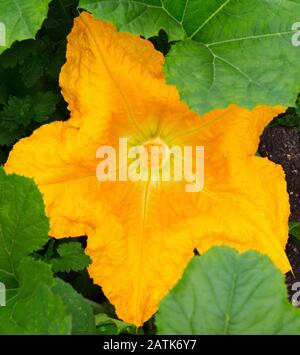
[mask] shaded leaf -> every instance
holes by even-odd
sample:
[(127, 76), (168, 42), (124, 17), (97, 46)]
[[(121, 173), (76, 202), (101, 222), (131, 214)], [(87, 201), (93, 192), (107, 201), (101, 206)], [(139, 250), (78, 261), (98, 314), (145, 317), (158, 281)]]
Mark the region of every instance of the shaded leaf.
[(76, 271), (80, 271), (86, 268), (91, 262), (90, 256), (85, 255), (84, 251), (80, 243), (76, 242), (69, 242), (71, 243), (66, 243), (59, 245), (58, 250), (59, 257), (51, 259), (51, 264), (52, 262), (54, 272), (70, 272), (71, 270)]
[(50, 116), (55, 112), (56, 106), (59, 100), (59, 96), (50, 91), (46, 91), (44, 92), (38, 92), (34, 95), (21, 98), (10, 96), (2, 111), (0, 111), (0, 145), (8, 145), (12, 144), (17, 140), (26, 134), (26, 130), (33, 121), (40, 122), (45, 122), (50, 119)]
[(289, 225), (289, 234), (298, 239), (299, 241), (300, 239), (300, 222), (290, 222)]
[(38, 122), (44, 122), (50, 119), (50, 116), (54, 113), (59, 100), (60, 99), (58, 95), (57, 95), (51, 91), (46, 91), (44, 92), (39, 92), (33, 97), (32, 112), (32, 119)]
[(44, 72), (44, 64), (40, 57), (35, 56), (26, 60), (22, 69), (22, 76), (24, 84), (29, 88), (36, 84), (37, 82), (42, 76)]

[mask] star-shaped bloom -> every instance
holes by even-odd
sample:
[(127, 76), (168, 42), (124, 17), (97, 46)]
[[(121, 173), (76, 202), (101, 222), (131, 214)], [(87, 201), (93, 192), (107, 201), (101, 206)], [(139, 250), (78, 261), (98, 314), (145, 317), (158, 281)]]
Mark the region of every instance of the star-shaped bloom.
[[(192, 112), (180, 99), (176, 88), (166, 84), (163, 72), (163, 56), (146, 40), (128, 33), (118, 33), (112, 24), (93, 18), (89, 13), (82, 13), (75, 21), (74, 27), (68, 38), (67, 61), (61, 72), (60, 83), (64, 97), (68, 103), (71, 116), (68, 121), (48, 124), (38, 129), (28, 138), (23, 139), (15, 145), (5, 166), (5, 171), (33, 178), (43, 195), (51, 226), (51, 236), (62, 237), (88, 236), (87, 253), (93, 258), (89, 273), (96, 283), (100, 285), (121, 319), (140, 326), (156, 312), (160, 301), (177, 282), (196, 248), (202, 253), (212, 246), (226, 244), (240, 251), (255, 249), (268, 255), (284, 273), (291, 268), (284, 251), (288, 235), (289, 204), (284, 175), (281, 167), (265, 159), (255, 156), (260, 136), (265, 126), (286, 108), (259, 106), (251, 111), (232, 105), (226, 109), (219, 109), (202, 116)], [(131, 145), (148, 146), (159, 144), (168, 148), (172, 145), (197, 147), (203, 145), (205, 153), (204, 189), (199, 192), (186, 192), (186, 181), (100, 181), (95, 175), (100, 160), (95, 156), (100, 146), (112, 146), (118, 151), (119, 140), (126, 137)]]

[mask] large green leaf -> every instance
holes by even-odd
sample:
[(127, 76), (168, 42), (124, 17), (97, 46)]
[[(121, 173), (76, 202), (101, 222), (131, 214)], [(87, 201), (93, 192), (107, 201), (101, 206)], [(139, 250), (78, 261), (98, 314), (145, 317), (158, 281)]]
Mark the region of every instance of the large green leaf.
[(95, 318), (93, 314), (91, 306), (87, 302), (81, 295), (74, 290), (71, 286), (60, 279), (56, 279), (57, 283), (53, 290), (55, 293), (59, 294), (72, 317), (72, 335), (88, 335), (95, 334), (96, 332)]
[(45, 334), (71, 334), (72, 318), (66, 311), (65, 306), (61, 298), (53, 292), (52, 288), (56, 282), (51, 270), (51, 266), (43, 262), (34, 260), (28, 257), (22, 259), (10, 280), (6, 282), (8, 298), (6, 306), (0, 308), (0, 334), (6, 334), (10, 335), (17, 334), (28, 334), (32, 335)]
[[(0, 167), (0, 272), (1, 292), (5, 288), (5, 292), (1, 294), (2, 298), (1, 303), (5, 294), (6, 305), (0, 308), (0, 334), (72, 334), (92, 334), (96, 333), (95, 320), (90, 305), (69, 285), (54, 277), (52, 270), (52, 265), (39, 260), (35, 260), (28, 255), (41, 248), (49, 240), (48, 233), (49, 227), (48, 220), (45, 215), (42, 197), (40, 193), (32, 180), (15, 175), (5, 175)], [(81, 259), (77, 254), (77, 260)], [(79, 253), (78, 248), (74, 248)]]
[(289, 304), (286, 287), (284, 283), (284, 276), (271, 262), (269, 258), (255, 251), (251, 251), (241, 254), (227, 247), (215, 247), (200, 257), (194, 257), (188, 266), (181, 280), (169, 294), (163, 299), (156, 320), (159, 334), (240, 334), (300, 334), (300, 310)]
[(44, 212), (44, 206), (41, 195), (33, 181), (16, 175), (6, 175), (0, 171), (0, 280), (4, 283), (7, 277), (10, 279), (14, 274), (22, 258), (36, 250), (41, 249), (44, 244), (49, 240), (48, 234), (49, 224)]
[[(179, 20), (173, 15), (175, 11), (180, 15), (185, 5), (185, 1), (179, 0), (174, 1), (146, 0), (141, 0), (137, 1), (133, 0), (80, 0), (78, 6), (94, 13), (97, 17), (111, 21), (115, 23), (120, 31), (128, 31), (137, 34), (141, 34), (148, 38), (157, 34), (160, 29), (164, 29), (168, 34), (171, 40), (185, 39), (185, 32)], [(166, 7), (161, 5), (163, 2), (168, 3)]]
[(222, 108), (233, 102), (249, 109), (259, 104), (294, 106), (300, 87), (299, 47), (292, 46), (292, 38), (297, 29), (292, 30), (293, 24), (300, 21), (300, 0), (188, 0), (173, 1), (169, 0), (80, 0), (79, 5), (99, 17), (115, 22), (119, 29), (141, 34), (147, 37), (157, 34), (161, 28), (166, 30), (171, 40), (178, 40), (167, 57), (165, 66), (168, 82), (177, 86), (182, 98), (197, 112), (204, 113), (216, 108)]
[(22, 40), (30, 38), (34, 38), (36, 33), (40, 28), (44, 19), (45, 19), (48, 11), (48, 5), (51, 0), (0, 0), (0, 53), (11, 46), (12, 43), (17, 40)]
[(71, 318), (66, 311), (63, 301), (51, 290), (56, 282), (50, 265), (33, 259), (27, 256), (35, 250), (39, 249), (49, 240), (48, 233), (49, 228), (48, 221), (45, 215), (43, 201), (40, 193), (32, 180), (14, 175), (5, 175), (1, 169), (0, 174), (0, 282), (6, 286), (6, 306), (0, 308), (0, 334), (68, 334), (71, 330)]

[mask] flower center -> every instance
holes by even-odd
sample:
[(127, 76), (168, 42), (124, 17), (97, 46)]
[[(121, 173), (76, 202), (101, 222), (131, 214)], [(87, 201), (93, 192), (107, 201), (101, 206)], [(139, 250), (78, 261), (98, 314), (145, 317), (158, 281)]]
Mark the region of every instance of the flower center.
[(145, 166), (150, 167), (153, 169), (158, 169), (162, 168), (167, 160), (169, 159), (170, 155), (170, 150), (168, 146), (158, 137), (151, 139), (142, 144), (143, 149), (141, 155), (142, 164)]

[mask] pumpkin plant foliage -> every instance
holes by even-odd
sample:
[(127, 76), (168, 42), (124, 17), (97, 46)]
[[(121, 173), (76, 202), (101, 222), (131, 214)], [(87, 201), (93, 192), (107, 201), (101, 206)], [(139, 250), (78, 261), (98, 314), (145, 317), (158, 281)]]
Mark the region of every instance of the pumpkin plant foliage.
[(71, 270), (76, 271), (80, 271), (85, 269), (89, 265), (91, 261), (89, 257), (85, 254), (83, 249), (81, 245), (77, 242), (73, 243), (72, 242), (68, 243), (65, 243), (58, 246), (58, 257), (54, 257), (49, 260), (53, 266), (53, 272), (70, 272)]
[[(201, 116), (193, 112), (180, 99), (176, 87), (167, 84), (163, 72), (164, 58), (149, 41), (128, 33), (117, 32), (113, 24), (95, 18), (85, 11), (75, 21), (72, 31), (68, 38), (67, 61), (60, 74), (60, 84), (64, 98), (68, 103), (71, 116), (68, 121), (46, 124), (36, 130), (30, 137), (20, 140), (14, 147), (5, 166), (5, 171), (33, 178), (43, 195), (47, 215), (50, 220), (50, 235), (59, 238), (88, 235), (88, 243), (86, 251), (92, 261), (89, 272), (94, 281), (101, 286), (108, 299), (116, 308), (117, 315), (125, 322), (140, 326), (157, 311), (160, 301), (176, 283), (193, 254), (195, 246), (202, 254), (213, 245), (227, 244), (241, 251), (254, 249), (268, 255), (284, 273), (291, 269), (284, 250), (288, 235), (289, 204), (284, 175), (281, 167), (267, 160), (255, 156), (260, 136), (265, 126), (275, 117), (287, 109), (282, 106), (257, 106), (251, 110), (234, 105)], [(198, 193), (186, 193), (185, 182), (117, 181), (99, 182), (95, 173), (100, 160), (95, 157), (99, 146), (108, 145), (118, 150), (119, 137), (127, 137), (130, 143), (142, 145), (159, 138), (167, 146), (205, 146), (205, 189)]]
[(79, 7), (92, 12), (97, 17), (113, 21), (121, 31), (128, 31), (148, 37), (156, 35), (162, 28), (168, 33), (170, 41), (176, 41), (166, 59), (165, 69), (168, 82), (176, 85), (183, 100), (189, 104), (190, 108), (200, 113), (205, 113), (216, 108), (222, 108), (233, 102), (246, 108), (252, 108), (259, 104), (293, 106), (300, 88), (299, 47), (294, 46), (292, 42), (293, 35), (299, 38), (293, 25), (300, 20), (300, 0), (208, 0), (109, 0), (79, 0)]
[[(11, 47), (5, 50), (0, 56), (0, 165), (5, 162), (11, 146), (21, 138), (28, 136), (41, 125), (53, 121), (65, 119), (68, 115), (66, 104), (61, 95), (58, 80), (60, 70), (65, 61), (66, 43), (66, 36), (71, 30), (73, 23), (73, 17), (78, 14), (76, 0), (53, 0), (49, 5), (48, 15), (34, 39), (13, 42)], [(4, 15), (0, 14), (0, 22)], [(26, 1), (27, 7), (31, 1)]]
[(284, 276), (271, 262), (268, 258), (254, 251), (250, 251), (240, 254), (227, 247), (215, 247), (200, 257), (194, 257), (186, 269), (182, 278), (176, 286), (162, 301), (159, 312), (156, 317), (156, 324), (158, 328), (158, 334), (163, 335), (169, 334), (178, 335), (188, 334), (193, 335), (205, 334), (232, 335), (254, 334), (259, 335), (300, 334), (300, 311), (288, 302)]
[(299, 221), (297, 222), (290, 222), (289, 225), (289, 231), (290, 235), (299, 240), (300, 240), (300, 223)]
[(27, 1), (19, 0), (1, 0), (0, 5), (0, 53), (11, 46), (13, 42), (36, 37), (36, 33), (40, 28), (47, 14), (50, 0), (25, 0)]
[(92, 334), (96, 331), (94, 318), (91, 308), (79, 294), (63, 281), (54, 277), (51, 265), (33, 257), (32, 253), (42, 248), (49, 239), (48, 234), (49, 224), (44, 212), (44, 206), (41, 195), (33, 181), (16, 175), (5, 175), (1, 169), (0, 177), (0, 281), (6, 288), (6, 306), (0, 307), (0, 334)]

